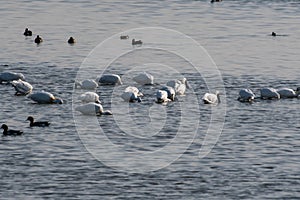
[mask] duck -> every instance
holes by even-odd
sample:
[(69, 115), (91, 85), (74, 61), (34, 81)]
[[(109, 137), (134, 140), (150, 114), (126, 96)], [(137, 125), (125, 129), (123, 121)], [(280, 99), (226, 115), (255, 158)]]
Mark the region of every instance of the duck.
[(274, 32), (272, 32), (271, 35), (275, 37), (276, 36), (278, 35)]
[(166, 103), (171, 101), (168, 97), (168, 93), (164, 90), (157, 90), (156, 95), (156, 103)]
[(94, 102), (97, 103), (101, 103), (101, 101), (99, 99), (99, 95), (97, 93), (93, 92), (85, 92), (85, 93), (79, 96), (78, 99), (82, 101), (84, 103)]
[(67, 42), (70, 44), (72, 44), (76, 43), (76, 40), (72, 37), (70, 37)]
[(2, 82), (10, 82), (16, 80), (25, 80), (25, 76), (21, 73), (9, 72), (3, 72), (1, 73), (0, 74), (0, 84), (2, 84)]
[(95, 81), (91, 79), (87, 79), (85, 80), (81, 81), (83, 82), (76, 81), (75, 84), (75, 88), (76, 88), (80, 87), (81, 89), (90, 90), (94, 90), (98, 87), (98, 83)]
[(125, 90), (123, 94), (122, 93), (121, 97), (124, 101), (131, 102), (141, 102), (141, 98), (140, 97), (144, 95), (139, 91), (139, 89), (137, 88), (132, 86), (128, 86)]
[(222, 0), (211, 0), (211, 3), (218, 2), (222, 2)]
[(146, 72), (142, 72), (144, 73), (141, 73), (133, 77), (133, 81), (137, 82), (138, 84), (145, 85), (153, 85), (154, 79), (154, 77), (150, 74)]
[(121, 35), (120, 38), (122, 40), (129, 39), (129, 36), (127, 35)]
[(35, 122), (33, 117), (32, 116), (28, 116), (27, 121), (30, 121), (30, 127), (36, 126), (41, 127), (49, 126), (50, 124), (50, 122), (46, 121), (41, 121)]
[(121, 77), (119, 75), (115, 74), (104, 74), (106, 75), (102, 75), (101, 77), (96, 79), (96, 82), (100, 83), (102, 85), (122, 85)]
[(22, 135), (23, 133), (23, 131), (17, 130), (8, 129), (8, 126), (6, 124), (2, 124), (1, 129), (3, 129), (3, 135), (6, 136), (15, 136)]
[(202, 99), (205, 104), (216, 104), (221, 102), (220, 98), (220, 94), (219, 91), (215, 91), (217, 92), (215, 94), (211, 93), (205, 93)]
[(262, 88), (261, 90), (260, 88), (261, 98), (264, 99), (280, 99), (280, 95), (277, 91), (276, 89), (272, 88)]
[(239, 94), (238, 101), (243, 102), (251, 102), (255, 99), (255, 95), (252, 91), (251, 89), (241, 89), (239, 92)]
[(132, 45), (142, 45), (144, 43), (140, 40), (138, 40), (132, 39)]
[(172, 87), (168, 86), (163, 86), (160, 90), (166, 91), (167, 93), (167, 98), (171, 100), (172, 101), (176, 100), (175, 99), (175, 94), (176, 94), (174, 89)]
[(25, 81), (23, 81), (19, 79), (20, 80), (15, 80), (11, 82), (12, 86), (14, 87), (16, 91), (15, 95), (26, 95), (30, 93), (31, 93), (33, 88), (31, 84)]
[(187, 88), (188, 90), (190, 87), (188, 83), (186, 78), (184, 78), (180, 80), (172, 80), (167, 82), (166, 85), (171, 87), (174, 88), (176, 95), (184, 95)]
[(293, 98), (298, 96), (296, 92), (297, 91), (292, 90), (294, 89), (286, 88), (280, 88), (282, 89), (278, 89), (277, 92), (278, 94), (279, 92), (280, 98)]
[(40, 92), (36, 92), (32, 94), (29, 94), (27, 97), (33, 101), (34, 101), (39, 104), (62, 104), (63, 102), (64, 101), (60, 98), (55, 97), (54, 95), (48, 92), (42, 91), (38, 91)]
[(40, 43), (44, 41), (43, 40), (38, 34), (34, 41), (35, 43), (40, 44)]
[(103, 106), (102, 105), (98, 103), (91, 102), (83, 105), (81, 105), (76, 107), (75, 110), (78, 111), (84, 115), (112, 115), (112, 112), (109, 110), (103, 110)]
[(26, 28), (23, 34), (26, 36), (32, 36), (32, 31), (31, 31), (27, 28)]

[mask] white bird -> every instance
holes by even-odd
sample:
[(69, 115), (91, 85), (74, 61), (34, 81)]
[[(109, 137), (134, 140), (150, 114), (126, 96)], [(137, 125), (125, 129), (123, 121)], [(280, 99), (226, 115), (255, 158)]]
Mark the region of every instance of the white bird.
[(167, 95), (168, 99), (170, 99), (172, 101), (176, 100), (175, 99), (175, 91), (172, 87), (168, 86), (163, 86), (160, 90), (166, 91), (168, 96)]
[(25, 80), (25, 76), (21, 73), (9, 72), (2, 72), (0, 75), (0, 85), (3, 82), (9, 82), (15, 80), (20, 80), (18, 79)]
[(277, 89), (271, 88), (264, 88), (260, 90), (262, 100), (263, 99), (278, 99), (280, 98), (280, 94), (275, 90)]
[(32, 86), (30, 83), (23, 81), (19, 79), (20, 80), (15, 80), (11, 82), (12, 86), (14, 87), (16, 91), (15, 95), (26, 95), (32, 92), (33, 87)]
[(101, 77), (96, 79), (96, 82), (98, 82), (103, 85), (122, 85), (121, 77), (119, 75), (115, 74), (105, 74), (107, 75), (102, 75)]
[(104, 112), (102, 105), (97, 103), (91, 102), (83, 105), (81, 105), (76, 107), (75, 110), (80, 112), (84, 115), (112, 115), (112, 112), (108, 110), (105, 110)]
[(277, 91), (279, 94), (281, 99), (282, 98), (293, 98), (298, 96), (294, 90), (289, 88), (280, 88), (282, 89), (278, 89)]
[(217, 90), (216, 94), (210, 93), (205, 93), (202, 99), (205, 104), (214, 104), (222, 102), (220, 100), (220, 94)]
[(158, 90), (156, 93), (156, 102), (159, 103), (165, 103), (171, 101), (168, 97), (168, 95), (167, 91), (163, 90)]
[(97, 93), (93, 92), (85, 92), (85, 93), (80, 95), (78, 98), (80, 100), (85, 103), (93, 102), (97, 103), (101, 103), (101, 101), (99, 99), (99, 95)]
[(90, 90), (94, 90), (98, 87), (98, 83), (96, 81), (89, 79), (85, 79), (87, 80), (83, 80), (82, 82), (77, 81), (75, 82), (75, 86), (76, 88), (80, 87), (82, 89)]
[(64, 101), (60, 98), (58, 98), (54, 97), (54, 95), (48, 92), (42, 91), (38, 92), (36, 92), (32, 94), (28, 95), (28, 99), (29, 98), (34, 101), (40, 104), (62, 104), (63, 102)]
[(175, 91), (177, 95), (184, 95), (184, 94), (186, 90), (187, 89), (191, 87), (189, 85), (186, 78), (181, 79), (183, 80), (174, 80), (168, 81), (166, 85), (171, 87), (174, 88)]
[(153, 83), (154, 77), (150, 74), (146, 72), (144, 72), (137, 75), (138, 76), (133, 77), (133, 80), (139, 84), (144, 85), (153, 85)]
[(140, 97), (144, 95), (138, 90), (138, 88), (131, 86), (130, 86), (126, 88), (124, 92), (121, 96), (121, 98), (125, 101), (130, 102), (134, 102), (136, 101), (141, 102), (141, 98)]
[(239, 95), (238, 100), (242, 102), (250, 102), (254, 100), (255, 98), (255, 94), (251, 91), (253, 90), (247, 89), (242, 89), (239, 91)]

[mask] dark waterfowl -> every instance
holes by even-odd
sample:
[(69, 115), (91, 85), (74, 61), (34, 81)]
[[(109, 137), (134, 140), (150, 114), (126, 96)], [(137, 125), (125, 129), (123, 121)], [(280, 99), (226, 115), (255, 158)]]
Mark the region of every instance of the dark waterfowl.
[(32, 36), (32, 31), (31, 31), (27, 28), (26, 28), (23, 34), (26, 36)]
[(222, 2), (222, 0), (211, 0), (211, 3), (218, 2)]
[(43, 42), (43, 40), (38, 34), (37, 37), (36, 37), (34, 42), (38, 44), (41, 44), (39, 43)]
[(127, 35), (121, 35), (120, 38), (122, 40), (129, 39), (129, 36)]
[(142, 45), (144, 43), (140, 40), (138, 40), (132, 39), (132, 45)]
[(19, 130), (13, 130), (11, 129), (9, 130), (7, 125), (6, 124), (2, 124), (1, 129), (5, 130), (3, 132), (4, 137), (5, 136), (15, 136), (23, 134), (23, 132)]
[(50, 124), (50, 122), (46, 121), (44, 121), (34, 122), (34, 118), (32, 116), (28, 116), (27, 121), (30, 121), (30, 127), (36, 126), (41, 127), (49, 126)]
[(72, 37), (71, 36), (68, 40), (69, 45), (70, 44), (74, 44), (76, 42), (74, 38)]
[(272, 32), (271, 34), (272, 36), (276, 36), (278, 35), (274, 32)]

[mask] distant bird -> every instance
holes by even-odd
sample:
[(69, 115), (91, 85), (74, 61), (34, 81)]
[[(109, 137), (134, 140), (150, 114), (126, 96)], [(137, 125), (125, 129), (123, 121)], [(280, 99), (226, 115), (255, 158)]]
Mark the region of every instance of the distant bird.
[(97, 93), (93, 92), (85, 92), (85, 93), (79, 96), (78, 99), (85, 103), (93, 102), (97, 103), (101, 103), (101, 101), (99, 99), (99, 95)]
[(101, 104), (91, 102), (83, 105), (81, 105), (76, 107), (75, 110), (80, 112), (84, 115), (112, 115), (112, 112), (109, 110), (103, 110), (103, 108)]
[(132, 45), (142, 45), (144, 43), (140, 40), (137, 40), (137, 41), (134, 39), (132, 39)]
[(221, 102), (220, 99), (220, 94), (217, 90), (216, 94), (210, 93), (205, 93), (202, 99), (205, 104), (216, 104)]
[(15, 80), (11, 82), (12, 86), (14, 87), (16, 91), (15, 95), (26, 95), (30, 93), (31, 93), (33, 88), (31, 84), (25, 81), (19, 80)]
[(172, 101), (176, 100), (175, 99), (175, 94), (176, 94), (174, 89), (172, 87), (168, 86), (163, 86), (160, 90), (166, 91), (167, 93), (167, 98), (171, 100)]
[(163, 90), (158, 90), (156, 93), (156, 103), (165, 103), (171, 101), (168, 97), (168, 95), (167, 91)]
[(129, 39), (129, 36), (127, 35), (121, 35), (120, 38), (122, 40)]
[(35, 122), (33, 117), (32, 116), (28, 116), (27, 121), (30, 121), (30, 127), (36, 126), (41, 127), (49, 126), (50, 124), (50, 122), (46, 121), (41, 121)]
[(122, 85), (121, 77), (119, 75), (113, 74), (105, 74), (107, 75), (102, 75), (101, 77), (96, 79), (96, 82), (98, 82), (103, 85)]
[(141, 98), (140, 97), (144, 95), (139, 91), (139, 89), (138, 88), (131, 86), (130, 86), (126, 88), (124, 92), (121, 96), (121, 97), (124, 101), (131, 102), (141, 102)]
[(296, 94), (298, 93), (293, 90), (294, 89), (286, 88), (280, 88), (282, 89), (278, 89), (277, 91), (279, 94), (281, 99), (282, 98), (293, 98), (299, 96)]
[(2, 84), (2, 82), (10, 82), (14, 80), (25, 80), (25, 76), (21, 73), (9, 72), (3, 72), (1, 73), (0, 74), (0, 84)]
[(11, 129), (9, 130), (7, 125), (6, 124), (2, 124), (1, 129), (3, 129), (3, 135), (6, 136), (15, 136), (22, 135), (23, 133), (22, 131), (18, 130), (13, 130)]
[(262, 88), (264, 89), (260, 89), (261, 97), (263, 99), (280, 99), (280, 95), (277, 91), (276, 89), (272, 88)]
[(32, 31), (31, 31), (27, 28), (26, 28), (23, 34), (26, 36), (32, 36)]
[(146, 72), (142, 72), (144, 73), (141, 73), (134, 77), (133, 78), (134, 81), (142, 85), (153, 85), (154, 77), (150, 74)]
[(34, 41), (35, 43), (40, 44), (40, 43), (44, 41), (43, 40), (38, 34)]
[(241, 102), (252, 102), (255, 98), (255, 94), (251, 91), (253, 90), (247, 89), (242, 89), (239, 91), (239, 95), (238, 100)]
[(42, 91), (38, 92), (36, 92), (32, 94), (28, 95), (28, 99), (29, 98), (37, 103), (42, 104), (62, 104), (63, 102), (64, 101), (60, 98), (55, 97), (54, 95), (48, 92)]
[(211, 3), (217, 2), (221, 2), (223, 0), (211, 0)]
[(272, 36), (276, 36), (277, 34), (274, 32), (271, 33)]
[(168, 81), (166, 85), (171, 87), (174, 88), (176, 94), (179, 95), (184, 95), (185, 92), (187, 88), (191, 88), (190, 87), (188, 83), (186, 78), (184, 78), (180, 80), (174, 80)]
[(80, 87), (81, 89), (92, 90), (96, 89), (98, 87), (98, 83), (95, 81), (91, 79), (87, 79), (85, 80), (81, 81), (83, 82), (76, 81), (75, 84), (75, 88), (76, 88)]
[(76, 43), (75, 39), (72, 37), (71, 36), (68, 40), (69, 45), (70, 44), (72, 44)]

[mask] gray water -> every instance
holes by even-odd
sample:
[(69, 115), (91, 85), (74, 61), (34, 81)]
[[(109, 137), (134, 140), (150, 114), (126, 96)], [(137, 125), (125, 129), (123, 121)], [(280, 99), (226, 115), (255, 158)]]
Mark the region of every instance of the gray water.
[[(8, 85), (0, 85), (1, 107), (0, 123), (6, 123), (13, 129), (22, 129), (25, 135), (18, 137), (0, 137), (0, 169), (1, 199), (211, 199), (300, 199), (299, 153), (300, 149), (299, 99), (258, 100), (250, 105), (236, 101), (240, 88), (251, 88), (257, 95), (262, 87), (287, 88), (299, 88), (300, 1), (225, 1), (212, 4), (207, 1), (169, 1), (20, 1), (1, 2), (1, 22), (0, 71), (22, 72), (34, 87), (34, 91), (45, 90), (64, 99), (65, 105), (36, 105), (24, 96), (14, 96), (14, 89)], [(83, 64), (97, 45), (114, 35), (118, 36), (123, 32), (140, 27), (159, 27), (177, 31), (190, 37), (199, 43), (211, 57), (219, 70), (224, 86), (222, 104), (215, 106), (204, 105), (201, 101), (203, 94), (209, 91), (205, 71), (199, 72), (192, 68), (189, 62), (178, 55), (159, 49), (142, 49), (163, 43), (166, 47), (190, 50), (190, 43), (172, 44), (173, 36), (157, 37), (148, 34), (136, 34), (137, 39), (143, 39), (143, 47), (132, 47), (129, 40), (115, 40), (111, 43), (113, 48), (132, 51), (123, 55), (116, 55), (117, 59), (112, 61), (99, 55), (99, 63), (92, 66), (98, 73), (86, 73), (95, 79), (104, 67), (101, 63), (111, 62), (106, 72), (115, 72), (122, 75), (124, 86), (114, 87), (101, 86), (97, 89), (105, 109), (113, 109), (114, 105), (129, 108), (131, 123), (118, 118), (122, 113), (103, 117), (83, 116), (71, 109), (79, 103), (73, 97), (85, 91), (73, 90), (75, 79), (82, 76)], [(136, 85), (130, 80), (131, 74), (145, 69), (154, 73), (156, 85), (140, 87), (145, 95), (141, 104), (127, 104), (121, 101), (114, 92), (122, 91), (127, 85)], [(192, 87), (186, 95), (165, 106), (154, 104), (154, 92), (168, 79), (187, 77)], [(223, 124), (222, 133), (210, 152), (203, 158), (199, 158), (199, 152), (207, 135), (212, 112), (226, 109), (226, 116), (215, 124)], [(197, 133), (192, 136), (183, 131), (182, 142), (166, 154), (155, 157), (148, 154), (164, 148), (179, 135), (181, 124), (185, 130)], [(96, 140), (102, 135), (91, 127), (96, 120), (108, 139), (123, 151), (113, 154), (102, 140)], [(47, 128), (30, 128), (25, 120), (29, 114), (40, 120), (49, 120), (52, 124)], [(148, 126), (153, 120), (165, 122), (155, 135)], [(32, 42), (37, 33), (45, 40), (39, 47)], [(25, 38), (22, 34), (26, 26), (33, 31), (34, 36)], [(121, 128), (131, 128), (132, 124), (141, 127), (137, 132), (127, 132)], [(190, 51), (189, 55), (205, 59), (205, 53)], [(72, 47), (66, 41), (71, 35), (78, 41)], [(92, 148), (100, 151), (106, 160), (98, 159)], [(223, 89), (217, 84), (211, 88), (212, 92)], [(273, 31), (284, 36), (272, 37), (268, 35)], [(135, 155), (146, 155), (138, 162)], [(90, 148), (85, 142), (86, 137), (90, 139)], [(85, 120), (82, 128), (78, 119)], [(198, 106), (197, 111), (188, 105)], [(138, 64), (145, 68), (133, 68)], [(86, 131), (89, 135), (84, 135), (79, 131)], [(177, 159), (169, 161), (174, 155)], [(192, 139), (191, 143), (183, 143)]]

